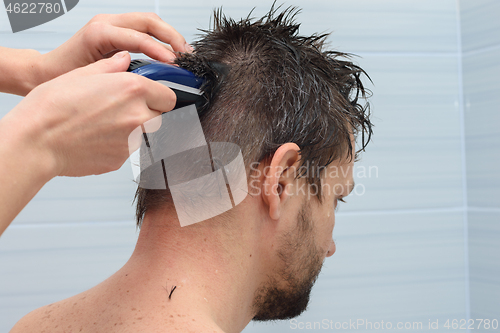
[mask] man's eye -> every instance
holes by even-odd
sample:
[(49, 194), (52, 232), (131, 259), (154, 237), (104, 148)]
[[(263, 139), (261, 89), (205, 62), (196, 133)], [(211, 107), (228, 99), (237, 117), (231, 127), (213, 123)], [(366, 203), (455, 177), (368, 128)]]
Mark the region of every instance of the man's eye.
[[(339, 201), (343, 203), (347, 203), (346, 202), (343, 198), (338, 198), (337, 201)], [(337, 203), (335, 207), (335, 212), (337, 212), (339, 208)]]

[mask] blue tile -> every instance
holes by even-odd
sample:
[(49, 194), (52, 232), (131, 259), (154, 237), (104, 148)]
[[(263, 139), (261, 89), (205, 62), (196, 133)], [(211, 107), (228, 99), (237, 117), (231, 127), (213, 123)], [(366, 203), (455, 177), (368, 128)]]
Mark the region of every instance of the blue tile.
[(474, 318), (497, 319), (500, 312), (500, 303), (498, 302), (500, 295), (500, 209), (495, 212), (477, 209), (469, 212), (468, 216), (469, 232), (469, 255), (470, 277), (471, 305), (471, 312)]
[(101, 282), (119, 269), (128, 259), (134, 248), (137, 236), (133, 221), (128, 223), (79, 223), (60, 225), (11, 226), (3, 235), (0, 244), (0, 282), (0, 331), (7, 332), (22, 316), (39, 307), (74, 295), (90, 288)]
[(191, 42), (198, 38), (199, 29), (207, 29), (212, 26), (213, 10), (222, 6), (225, 14), (238, 20), (242, 17), (247, 17), (250, 11), (255, 7), (252, 17), (259, 17), (265, 14), (270, 9), (270, 2), (261, 0), (252, 2), (252, 5), (241, 1), (210, 1), (198, 0), (187, 3), (176, 3), (160, 1), (160, 17), (165, 21), (171, 25), (185, 37), (188, 42)]
[(464, 51), (470, 51), (483, 48), (500, 45), (500, 22), (498, 18), (500, 15), (500, 2), (495, 0), (460, 0), (460, 15), (461, 25), (462, 47)]
[(487, 207), (493, 207), (500, 208), (500, 176), (499, 172), (500, 156), (500, 97), (498, 93), (500, 89), (500, 50), (494, 50), (464, 57), (463, 61), (465, 108), (465, 120), (468, 192), (468, 201), (470, 206)]
[(20, 96), (2, 93), (0, 93), (0, 119), (2, 118), (16, 106), (22, 99), (22, 97)]
[(133, 181), (132, 170), (128, 160), (119, 170), (102, 175), (73, 178), (67, 177), (57, 177), (47, 183), (15, 219), (14, 223), (19, 224), (44, 222), (48, 223), (86, 221), (134, 221), (135, 208), (132, 204), (137, 186)]
[[(363, 0), (347, 1), (337, 0), (333, 1), (309, 1), (304, 7), (304, 33), (310, 33), (316, 31), (333, 31), (331, 45), (344, 51), (405, 52), (453, 52), (457, 50), (456, 12), (455, 1), (449, 0), (436, 2), (430, 0), (420, 1), (416, 0), (408, 1), (377, 1)], [(314, 27), (309, 29), (308, 25)]]
[(382, 210), (450, 207), (463, 205), (462, 198), (462, 189), (460, 135), (460, 116), (458, 104), (458, 65), (456, 57), (424, 57), (368, 56), (357, 60), (373, 79), (374, 85), (367, 85), (373, 91), (372, 106), (372, 120), (375, 126), (373, 140), (361, 156), (361, 161), (355, 166), (354, 175), (357, 186), (356, 191), (346, 200), (349, 204), (340, 206), (340, 211)]
[(11, 34), (12, 32), (7, 13), (4, 9), (5, 7), (1, 4), (0, 11), (0, 45), (4, 45), (1, 43), (3, 39), (2, 35), (6, 34)]

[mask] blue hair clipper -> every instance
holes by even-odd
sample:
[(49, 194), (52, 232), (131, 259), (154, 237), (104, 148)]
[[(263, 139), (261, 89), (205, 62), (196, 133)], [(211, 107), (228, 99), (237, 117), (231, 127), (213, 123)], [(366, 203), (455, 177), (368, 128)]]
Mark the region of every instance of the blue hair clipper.
[(167, 86), (173, 90), (177, 97), (177, 101), (173, 110), (189, 105), (194, 104), (198, 106), (203, 102), (202, 93), (200, 88), (203, 83), (203, 79), (199, 78), (189, 71), (173, 65), (163, 63), (153, 60), (137, 59), (139, 60), (132, 60), (127, 71), (138, 74), (163, 84)]

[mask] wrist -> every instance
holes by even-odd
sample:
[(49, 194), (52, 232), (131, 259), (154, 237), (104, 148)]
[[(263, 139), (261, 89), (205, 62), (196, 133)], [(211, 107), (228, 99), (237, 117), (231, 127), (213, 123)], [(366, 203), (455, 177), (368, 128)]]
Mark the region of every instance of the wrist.
[(24, 61), (25, 65), (24, 72), (26, 73), (25, 77), (24, 86), (25, 91), (24, 95), (27, 95), (28, 93), (39, 85), (49, 80), (46, 73), (43, 63), (43, 55), (37, 51), (33, 50), (26, 50), (29, 54), (29, 61)]
[(38, 85), (44, 82), (42, 77), (41, 54), (35, 50), (26, 49), (24, 50), (16, 50), (18, 58), (14, 63), (19, 64), (12, 69), (15, 71), (12, 76), (13, 79), (11, 91), (7, 91), (23, 96), (25, 96)]
[(38, 51), (34, 50), (26, 49), (17, 51), (19, 52), (17, 61), (18, 65), (14, 70), (16, 70), (18, 74), (13, 75), (14, 81), (14, 87), (15, 91), (12, 91), (13, 93), (24, 96), (26, 95), (39, 84), (40, 68), (39, 62), (41, 55)]
[(36, 145), (30, 144), (30, 138), (24, 128), (23, 123), (15, 124), (15, 117), (7, 115), (0, 121), (0, 201), (2, 209), (0, 209), (0, 236), (4, 231), (20, 212), (36, 194), (48, 181), (54, 177), (55, 168), (48, 157), (50, 157), (41, 150), (37, 149)]
[(39, 62), (41, 58), (41, 55), (38, 51), (26, 49), (21, 50), (5, 48), (0, 46), (0, 54), (3, 58), (3, 62), (0, 65), (0, 91), (24, 96), (40, 83), (40, 67)]
[(37, 140), (38, 134), (36, 129), (31, 128), (29, 122), (21, 123), (16, 123), (16, 119), (12, 119), (9, 114), (0, 120), (0, 155), (3, 163), (9, 164), (11, 168), (19, 168), (24, 170), (24, 174), (34, 186), (42, 186), (51, 179), (58, 175), (56, 160), (47, 148), (40, 145), (41, 140)]

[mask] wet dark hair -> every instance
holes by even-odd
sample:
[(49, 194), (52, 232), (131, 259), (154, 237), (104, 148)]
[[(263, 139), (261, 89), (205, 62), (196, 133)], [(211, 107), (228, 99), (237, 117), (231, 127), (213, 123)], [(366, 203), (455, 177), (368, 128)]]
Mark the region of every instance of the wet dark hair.
[[(362, 75), (368, 76), (364, 70), (351, 62), (352, 55), (336, 51), (325, 50), (325, 41), (328, 34), (315, 34), (311, 36), (299, 36), (299, 24), (294, 21), (299, 10), (293, 6), (282, 10), (273, 7), (265, 16), (256, 20), (249, 17), (236, 21), (225, 16), (220, 9), (214, 11), (213, 29), (203, 31), (201, 38), (193, 44), (195, 52), (191, 54), (184, 54), (175, 60), (178, 65), (205, 79), (202, 89), (206, 102), (197, 109), (207, 142), (229, 142), (237, 144), (241, 148), (246, 165), (270, 158), (279, 146), (288, 142), (294, 142), (300, 147), (301, 165), (321, 169), (337, 159), (346, 158), (350, 160), (366, 147), (372, 135), (372, 125), (369, 119), (369, 105), (366, 101), (366, 91), (361, 80)], [(136, 195), (137, 203), (136, 216), (138, 227), (148, 209), (171, 202), (169, 190), (151, 190), (138, 188)], [(357, 152), (353, 151), (350, 138), (351, 132), (356, 136), (361, 135), (361, 146)], [(318, 186), (320, 182), (320, 174), (308, 172), (305, 176), (310, 184)]]

